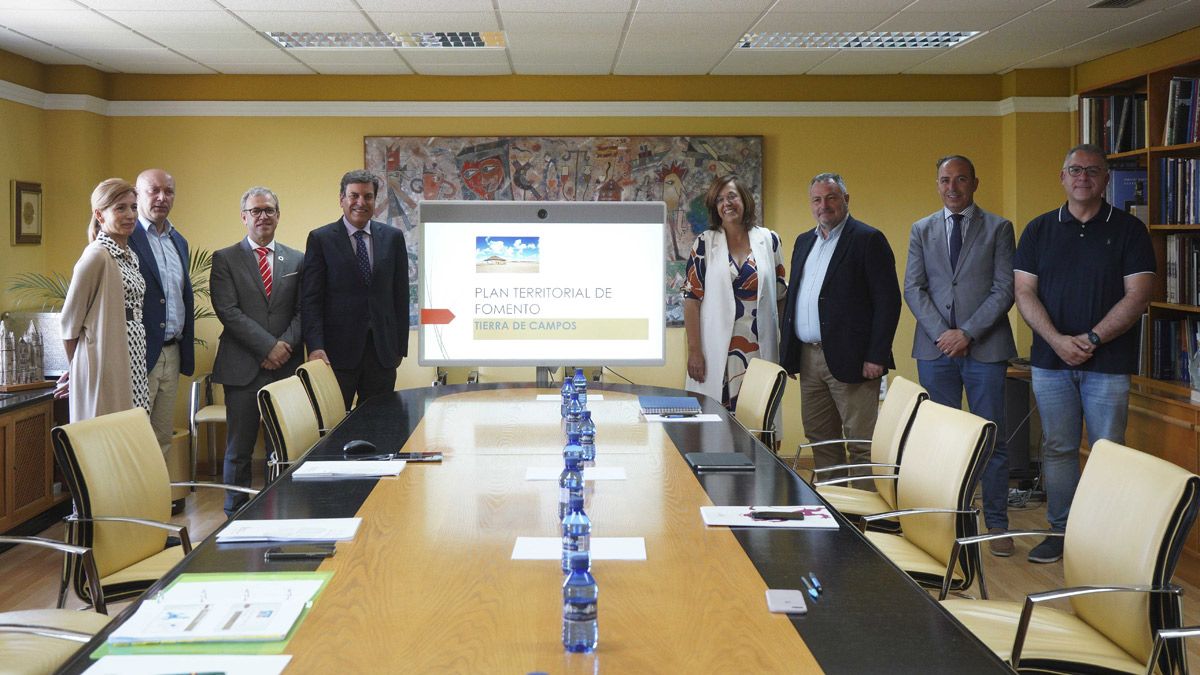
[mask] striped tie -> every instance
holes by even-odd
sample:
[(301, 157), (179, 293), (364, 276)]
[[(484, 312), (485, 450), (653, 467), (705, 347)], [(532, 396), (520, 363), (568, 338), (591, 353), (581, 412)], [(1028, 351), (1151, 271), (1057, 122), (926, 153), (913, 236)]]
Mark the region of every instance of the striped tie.
[(272, 279), (271, 268), (269, 263), (270, 249), (266, 247), (259, 247), (255, 249), (258, 256), (258, 264), (259, 270), (264, 286), (266, 297), (270, 299), (272, 288)]

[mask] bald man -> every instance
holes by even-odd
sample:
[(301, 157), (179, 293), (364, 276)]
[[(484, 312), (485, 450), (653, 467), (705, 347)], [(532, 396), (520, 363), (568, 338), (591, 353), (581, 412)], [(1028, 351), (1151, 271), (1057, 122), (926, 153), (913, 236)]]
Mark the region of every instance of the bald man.
[(136, 180), (138, 224), (130, 238), (130, 245), (138, 256), (140, 271), (147, 284), (143, 304), (143, 320), (146, 330), (146, 365), (149, 382), (151, 423), (164, 456), (169, 448), (173, 427), (173, 415), (180, 374), (191, 376), (194, 371), (194, 331), (193, 292), (189, 277), (188, 243), (168, 218), (175, 199), (175, 181), (171, 175), (160, 169), (147, 169)]

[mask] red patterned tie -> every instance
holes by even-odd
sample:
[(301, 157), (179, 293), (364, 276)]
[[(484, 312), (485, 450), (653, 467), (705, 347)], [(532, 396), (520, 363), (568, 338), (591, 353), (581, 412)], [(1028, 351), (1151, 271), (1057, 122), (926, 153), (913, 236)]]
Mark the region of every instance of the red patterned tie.
[(259, 247), (255, 249), (258, 256), (258, 265), (267, 298), (269, 299), (272, 291), (272, 279), (271, 268), (269, 263), (270, 249), (266, 247)]

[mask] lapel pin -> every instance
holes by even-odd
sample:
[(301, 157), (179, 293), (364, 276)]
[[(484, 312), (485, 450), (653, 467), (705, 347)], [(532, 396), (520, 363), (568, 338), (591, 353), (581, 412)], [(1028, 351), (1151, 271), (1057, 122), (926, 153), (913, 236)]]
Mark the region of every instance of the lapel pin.
[(281, 254), (280, 256), (277, 256), (277, 260), (281, 262), (285, 261), (284, 260), (284, 258)]

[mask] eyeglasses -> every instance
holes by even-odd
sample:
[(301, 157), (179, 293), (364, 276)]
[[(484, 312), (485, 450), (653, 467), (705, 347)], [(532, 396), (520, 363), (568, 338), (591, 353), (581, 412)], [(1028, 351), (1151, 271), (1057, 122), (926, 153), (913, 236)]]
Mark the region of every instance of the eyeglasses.
[(730, 193), (722, 196), (718, 196), (715, 200), (715, 204), (719, 205), (723, 203), (734, 203), (740, 201), (740, 195), (737, 193)]
[(248, 213), (257, 218), (258, 217), (263, 215), (270, 216), (274, 216), (278, 214), (278, 209), (271, 207), (264, 207), (260, 208), (256, 207), (257, 208), (243, 209), (242, 213)]
[(1064, 168), (1070, 176), (1077, 177), (1084, 173), (1091, 178), (1095, 178), (1100, 176), (1108, 170), (1104, 167), (1098, 166), (1087, 166), (1071, 165)]

